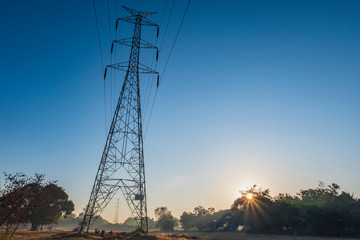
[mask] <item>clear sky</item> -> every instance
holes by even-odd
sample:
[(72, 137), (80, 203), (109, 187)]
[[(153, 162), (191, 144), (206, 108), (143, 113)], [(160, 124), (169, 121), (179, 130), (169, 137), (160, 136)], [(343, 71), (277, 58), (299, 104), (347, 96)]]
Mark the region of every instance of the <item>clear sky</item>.
[[(145, 140), (145, 154), (149, 215), (159, 206), (166, 206), (178, 217), (184, 211), (189, 211), (198, 205), (223, 209), (230, 207), (239, 190), (254, 184), (270, 189), (273, 195), (283, 192), (295, 193), (301, 189), (317, 186), (319, 181), (338, 183), (344, 190), (360, 196), (360, 66), (360, 1), (301, 0), (245, 1), (223, 1), (193, 0), (161, 83)], [(100, 160), (119, 87), (124, 77), (112, 75), (106, 83), (106, 112), (104, 101), (104, 86), (92, 0), (48, 0), (20, 1), (3, 1), (0, 10), (0, 115), (0, 170), (12, 173), (20, 171), (28, 174), (45, 173), (49, 180), (56, 180), (69, 194), (75, 205), (77, 214), (86, 206)], [(110, 0), (110, 33), (108, 22), (107, 1), (96, 1), (104, 63), (110, 64), (109, 33), (114, 37), (115, 8), (114, 0)], [(187, 2), (178, 0), (175, 4), (157, 70), (162, 72)], [(165, 1), (118, 1), (116, 14), (119, 18), (127, 14), (119, 6), (124, 5), (144, 11), (159, 11), (151, 20), (160, 23)], [(172, 2), (168, 0), (158, 43), (161, 43)], [(119, 26), (118, 37), (127, 37), (132, 35), (131, 26), (124, 23)], [(112, 222), (116, 201), (112, 201), (103, 216)], [(120, 194), (121, 221), (130, 215)], [(144, 39), (154, 43), (157, 38), (149, 29), (144, 31)], [(124, 60), (128, 59), (128, 52), (117, 50), (117, 57)], [(144, 52), (144, 63), (151, 65), (151, 54)], [(151, 79), (142, 77), (143, 89)]]

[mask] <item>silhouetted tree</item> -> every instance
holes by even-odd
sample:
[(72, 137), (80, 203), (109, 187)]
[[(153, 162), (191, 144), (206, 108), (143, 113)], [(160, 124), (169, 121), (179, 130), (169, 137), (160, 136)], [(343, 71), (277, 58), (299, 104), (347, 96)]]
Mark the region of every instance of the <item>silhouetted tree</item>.
[(174, 231), (174, 227), (177, 226), (178, 222), (178, 220), (174, 217), (173, 217), (171, 213), (167, 208), (168, 207), (159, 207), (155, 209), (155, 215), (157, 218), (157, 226), (163, 231)]
[[(327, 186), (321, 182), (318, 187), (302, 190), (294, 196), (289, 194), (280, 194), (275, 197), (271, 197), (269, 189), (265, 189), (259, 188), (255, 185), (246, 190), (241, 192), (241, 197), (235, 200), (230, 210), (226, 210), (215, 212), (215, 209), (206, 209), (201, 206), (196, 207), (192, 212), (184, 212), (180, 218), (181, 224), (185, 231), (193, 230), (202, 231), (238, 231), (240, 230), (252, 233), (276, 233), (339, 236), (360, 236), (360, 200), (355, 198), (351, 194), (341, 191), (339, 185), (334, 183)], [(251, 193), (253, 198), (247, 195)]]
[(60, 217), (64, 217), (65, 218), (71, 214), (74, 209), (74, 205), (72, 201), (67, 198), (69, 198), (64, 189), (60, 187), (53, 183), (51, 183), (39, 189), (36, 200), (39, 203), (39, 207), (35, 208), (30, 212), (29, 221), (31, 224), (31, 230), (38, 230), (41, 225), (47, 225), (57, 223)]
[(128, 217), (124, 222), (123, 224), (129, 226), (135, 226), (133, 227), (138, 226), (137, 222), (136, 222), (135, 218), (131, 217)]
[[(261, 188), (257, 188), (255, 184), (250, 189), (241, 192), (241, 197), (235, 200), (231, 208), (234, 212), (233, 219), (235, 216), (243, 218), (241, 221), (243, 226), (248, 232), (257, 233), (265, 232), (269, 230), (271, 226), (270, 221), (271, 212), (272, 208), (271, 207), (272, 203), (269, 189), (264, 190)], [(252, 198), (250, 200), (247, 196), (249, 193), (252, 194)]]
[(195, 214), (190, 212), (183, 212), (183, 213), (180, 217), (180, 222), (182, 226), (185, 231), (193, 230), (197, 230), (198, 229), (194, 229), (195, 225), (196, 225), (197, 219)]
[(183, 213), (180, 217), (180, 221), (184, 230), (187, 231), (191, 230), (204, 231), (213, 231), (218, 229), (218, 225), (219, 221), (223, 216), (226, 213), (223, 211), (215, 212), (215, 209), (211, 207), (207, 209), (202, 206), (199, 206), (194, 208), (193, 212), (183, 212)]
[(37, 193), (40, 188), (44, 185), (44, 175), (37, 174), (33, 177), (28, 177), (22, 173), (10, 174), (4, 173), (5, 179), (5, 183), (4, 187), (0, 192), (0, 226), (3, 226), (4, 230), (0, 234), (1, 234), (0, 239), (11, 239), (19, 224), (28, 222), (30, 212), (39, 206), (39, 204), (36, 200)]
[[(234, 229), (233, 223), (239, 224), (245, 231), (255, 233), (290, 233), (314, 235), (347, 236), (356, 236), (360, 234), (360, 208), (359, 199), (355, 199), (350, 193), (340, 192), (340, 186), (334, 183), (327, 186), (320, 184), (318, 188), (302, 190), (294, 196), (287, 194), (280, 194), (274, 198), (270, 197), (268, 188), (267, 190), (258, 189), (254, 186), (246, 191), (242, 192), (242, 197), (235, 200), (232, 208), (233, 214), (226, 216), (226, 219), (222, 219), (224, 225), (230, 230)], [(253, 194), (253, 198), (249, 199), (245, 196), (249, 192)]]
[[(133, 227), (137, 227), (138, 225), (138, 224), (135, 219), (136, 218), (130, 217), (126, 219), (122, 225)], [(155, 223), (154, 219), (148, 217), (148, 228), (151, 229), (155, 228), (156, 223)]]

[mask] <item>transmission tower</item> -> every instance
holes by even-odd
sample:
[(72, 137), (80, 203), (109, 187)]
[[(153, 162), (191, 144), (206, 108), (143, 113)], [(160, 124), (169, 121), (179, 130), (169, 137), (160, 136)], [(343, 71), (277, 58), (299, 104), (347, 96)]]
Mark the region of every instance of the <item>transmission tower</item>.
[(117, 200), (117, 204), (115, 214), (113, 223), (114, 222), (115, 223), (119, 223), (119, 197)]
[(139, 62), (140, 48), (154, 49), (158, 51), (157, 47), (141, 39), (141, 26), (153, 26), (157, 27), (157, 36), (159, 33), (159, 26), (146, 18), (156, 13), (154, 12), (141, 12), (130, 8), (124, 7), (131, 15), (127, 17), (118, 18), (116, 22), (116, 28), (119, 21), (124, 21), (135, 25), (134, 30), (133, 37), (113, 41), (112, 46), (112, 51), (115, 44), (120, 44), (131, 47), (129, 61), (114, 64), (106, 66), (105, 71), (104, 78), (106, 78), (106, 73), (108, 68), (127, 72), (125, 77), (105, 145), (101, 160), (90, 197), (83, 219), (79, 227), (81, 231), (89, 229), (119, 189), (121, 190), (125, 198), (133, 216), (141, 228), (148, 230), (145, 178), (142, 127), (142, 121), (140, 96), (139, 73), (152, 74), (157, 74), (159, 82), (159, 74), (155, 71)]

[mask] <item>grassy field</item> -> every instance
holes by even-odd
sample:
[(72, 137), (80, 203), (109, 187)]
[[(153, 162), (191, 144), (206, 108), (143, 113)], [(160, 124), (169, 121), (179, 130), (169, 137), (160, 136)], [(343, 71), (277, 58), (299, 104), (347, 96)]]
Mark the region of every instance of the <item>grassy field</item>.
[(254, 234), (250, 234), (231, 232), (227, 233), (225, 232), (219, 233), (213, 232), (215, 233), (204, 233), (190, 232), (189, 235), (198, 237), (199, 239), (204, 240), (342, 240), (347, 239), (345, 240), (350, 240), (350, 238), (341, 238), (319, 237), (297, 236), (288, 236), (270, 235)]
[(27, 231), (19, 230), (21, 231), (17, 231), (14, 236), (14, 239), (22, 239), (26, 240), (35, 239), (44, 239), (53, 237), (55, 235), (61, 233), (59, 232), (38, 231)]
[(351, 238), (342, 238), (320, 237), (296, 236), (263, 235), (259, 234), (249, 234), (229, 232), (230, 233), (208, 233), (192, 232), (184, 234), (177, 232), (176, 234), (160, 233), (158, 232), (149, 234), (148, 236), (132, 236), (125, 234), (126, 235), (117, 236), (114, 234), (111, 236), (107, 235), (103, 238), (90, 234), (86, 235), (79, 235), (75, 233), (71, 232), (63, 231), (55, 231), (51, 232), (47, 231), (17, 231), (15, 235), (14, 239), (33, 240), (48, 239), (64, 239), (73, 240), (84, 239), (82, 240), (91, 239), (126, 239), (133, 240), (131, 239), (165, 240), (185, 240), (189, 239), (210, 240), (351, 240)]

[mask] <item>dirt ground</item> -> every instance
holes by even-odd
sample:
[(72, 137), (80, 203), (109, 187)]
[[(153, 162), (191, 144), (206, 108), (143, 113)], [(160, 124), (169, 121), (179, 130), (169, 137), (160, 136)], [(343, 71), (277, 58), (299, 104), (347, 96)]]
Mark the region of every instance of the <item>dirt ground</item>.
[(210, 232), (204, 233), (194, 232), (190, 232), (189, 235), (198, 237), (201, 240), (355, 240), (355, 239), (359, 240), (359, 238), (342, 238), (320, 237), (298, 236), (287, 236), (271, 235), (253, 234), (249, 234), (233, 232), (220, 232), (222, 233), (216, 232), (212, 233)]
[(61, 232), (38, 231), (31, 231), (18, 230), (20, 231), (16, 231), (16, 232), (13, 239), (21, 239), (26, 240), (35, 239), (39, 239), (50, 238), (55, 235), (60, 233)]
[[(126, 233), (116, 235), (115, 233), (111, 236), (107, 235), (103, 238), (99, 236), (95, 236), (91, 234), (80, 234), (71, 232), (63, 231), (55, 231), (51, 232), (47, 231), (17, 231), (15, 235), (14, 239), (21, 240), (19, 239), (28, 240), (41, 240), (50, 239), (57, 240), (66, 239), (70, 240), (91, 239), (129, 239), (129, 240), (136, 239), (143, 240), (141, 239), (156, 240), (186, 240), (190, 239), (209, 240), (351, 240), (351, 238), (340, 238), (320, 237), (288, 236), (268, 235), (236, 233), (232, 232), (226, 233), (206, 233), (192, 232), (184, 234), (178, 232), (174, 234), (162, 233), (152, 233), (147, 236), (143, 236), (131, 237)], [(359, 238), (355, 239), (359, 240)]]
[(166, 233), (155, 233), (157, 234), (150, 233), (146, 235), (144, 234), (135, 234), (127, 232), (118, 232), (110, 234), (106, 233), (104, 237), (102, 237), (93, 233), (81, 233), (66, 231), (51, 231), (53, 232), (45, 231), (32, 231), (18, 230), (15, 234), (13, 239), (34, 240), (43, 240), (47, 239), (52, 240), (65, 240), (63, 239), (72, 240), (81, 240), (79, 239), (86, 240), (95, 239), (118, 240), (122, 239), (133, 240), (180, 240), (199, 239), (196, 237), (194, 237), (187, 234), (171, 233), (172, 234)]

